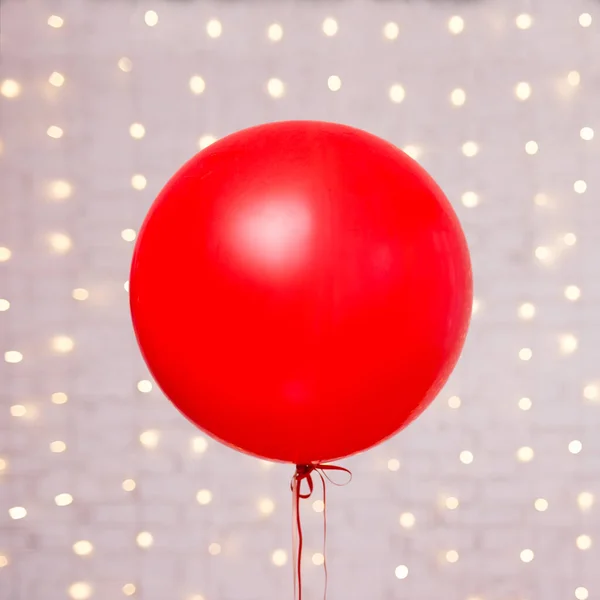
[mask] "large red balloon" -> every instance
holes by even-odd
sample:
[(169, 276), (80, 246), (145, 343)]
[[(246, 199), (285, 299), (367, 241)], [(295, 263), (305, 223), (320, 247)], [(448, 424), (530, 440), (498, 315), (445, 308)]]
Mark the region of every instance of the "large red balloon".
[(227, 136), (199, 153), (180, 169), (158, 196), (141, 229), (134, 254), (130, 284), (131, 308), (138, 341), (150, 371), (164, 392), (185, 416), (213, 437), (237, 449), (272, 460), (303, 464), (337, 459), (364, 450), (393, 435), (423, 411), (444, 384), (455, 365), (465, 339), (472, 306), (472, 282), (468, 250), (460, 224), (444, 194), (420, 166), (394, 146), (366, 132), (336, 124), (316, 122), (280, 122), (255, 127)]

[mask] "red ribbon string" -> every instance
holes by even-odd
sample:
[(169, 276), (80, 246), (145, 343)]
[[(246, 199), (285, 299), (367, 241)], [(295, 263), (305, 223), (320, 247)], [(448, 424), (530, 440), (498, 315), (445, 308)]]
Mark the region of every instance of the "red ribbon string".
[[(314, 490), (314, 484), (312, 476), (314, 471), (318, 474), (322, 484), (323, 496), (323, 555), (326, 556), (327, 527), (326, 520), (326, 489), (325, 478), (334, 485), (339, 486), (347, 485), (352, 480), (352, 474), (348, 469), (334, 465), (317, 463), (310, 465), (296, 465), (296, 470), (292, 479), (291, 486), (293, 497), (294, 547), (294, 587), (296, 600), (302, 600), (302, 578), (301, 565), (303, 546), (303, 539), (300, 510), (300, 500), (310, 498)], [(341, 483), (334, 482), (327, 474), (327, 470), (346, 473), (349, 477), (348, 481)], [(328, 576), (326, 562), (326, 557), (323, 563), (325, 578), (324, 600), (326, 600)], [(308, 492), (302, 492), (302, 481), (307, 482)]]

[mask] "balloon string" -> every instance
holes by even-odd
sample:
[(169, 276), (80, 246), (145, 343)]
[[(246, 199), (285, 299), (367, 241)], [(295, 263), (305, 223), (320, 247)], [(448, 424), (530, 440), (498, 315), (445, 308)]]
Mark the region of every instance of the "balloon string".
[[(312, 476), (313, 471), (318, 474), (322, 484), (323, 506), (323, 565), (325, 577), (324, 592), (324, 600), (327, 596), (328, 574), (326, 560), (327, 527), (326, 512), (326, 487), (325, 478), (334, 485), (339, 486), (347, 485), (352, 480), (352, 473), (347, 469), (339, 466), (318, 463), (310, 465), (296, 465), (296, 470), (292, 479), (291, 485), (293, 500), (294, 575), (294, 596), (296, 600), (302, 600), (302, 571), (301, 566), (303, 546), (303, 538), (300, 507), (300, 500), (310, 498), (314, 490), (314, 484)], [(347, 481), (340, 483), (335, 482), (327, 475), (327, 471), (345, 472), (349, 477)], [(302, 481), (306, 481), (308, 492), (302, 492)]]

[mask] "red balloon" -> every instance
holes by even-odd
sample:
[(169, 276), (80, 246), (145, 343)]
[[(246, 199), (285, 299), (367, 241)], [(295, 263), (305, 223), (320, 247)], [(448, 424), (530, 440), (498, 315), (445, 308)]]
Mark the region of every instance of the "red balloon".
[(307, 121), (270, 123), (231, 134), (198, 153), (171, 179), (155, 201), (140, 231), (132, 263), (130, 294), (133, 322), (140, 348), (154, 379), (177, 408), (206, 433), (236, 449), (267, 459), (302, 464), (335, 460), (362, 451), (392, 436), (422, 412), (442, 387), (455, 365), (466, 337), (472, 304), (472, 283), (469, 253), (459, 222), (443, 192), (420, 166), (396, 147), (366, 132), (337, 124)]

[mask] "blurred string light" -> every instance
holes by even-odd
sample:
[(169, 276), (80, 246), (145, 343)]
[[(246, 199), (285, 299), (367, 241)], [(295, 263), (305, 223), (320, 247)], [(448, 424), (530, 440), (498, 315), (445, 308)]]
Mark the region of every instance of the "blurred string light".
[(524, 13), (517, 16), (515, 21), (517, 28), (522, 30), (526, 30), (532, 28), (533, 20), (532, 16), (526, 13)]
[(406, 95), (403, 86), (399, 84), (395, 84), (390, 87), (389, 92), (389, 96), (391, 101), (395, 103), (400, 103), (404, 100)]
[(452, 16), (448, 22), (448, 28), (451, 34), (456, 35), (460, 34), (464, 31), (465, 25), (463, 18), (459, 16)]
[(223, 30), (222, 25), (220, 21), (216, 19), (212, 19), (206, 24), (206, 29), (207, 35), (211, 38), (215, 39), (221, 36)]
[(48, 80), (51, 85), (55, 87), (60, 87), (64, 84), (65, 80), (65, 79), (64, 75), (60, 73), (55, 71), (49, 76), (49, 80)]
[(330, 17), (324, 20), (322, 26), (322, 30), (325, 35), (329, 37), (335, 36), (338, 31), (338, 24), (336, 20)]
[(18, 97), (21, 93), (22, 89), (20, 83), (13, 79), (4, 79), (0, 85), (0, 94), (5, 97), (9, 99), (13, 99)]
[(281, 25), (277, 23), (273, 23), (268, 27), (267, 34), (268, 39), (273, 42), (279, 42), (283, 37), (283, 29)]
[(383, 28), (383, 35), (386, 39), (390, 40), (394, 40), (398, 38), (400, 32), (400, 28), (396, 22), (392, 22), (390, 21), (385, 24)]
[(53, 28), (61, 28), (64, 24), (64, 19), (61, 17), (56, 15), (52, 15), (48, 18), (47, 23), (48, 25)]
[(341, 88), (342, 83), (340, 77), (335, 75), (333, 75), (328, 78), (327, 82), (328, 88), (332, 91), (339, 91)]
[(202, 94), (206, 90), (206, 85), (204, 80), (200, 75), (195, 75), (190, 78), (189, 83), (189, 87), (193, 94), (198, 95)]

